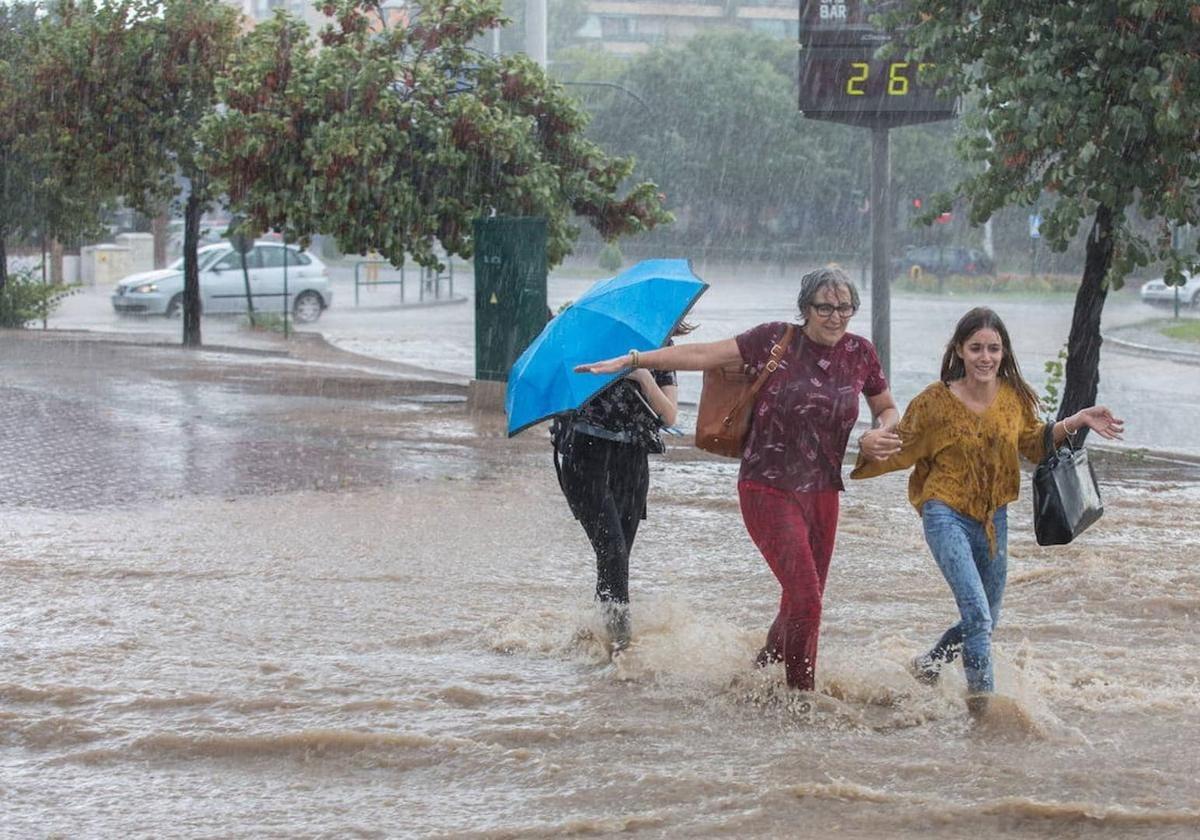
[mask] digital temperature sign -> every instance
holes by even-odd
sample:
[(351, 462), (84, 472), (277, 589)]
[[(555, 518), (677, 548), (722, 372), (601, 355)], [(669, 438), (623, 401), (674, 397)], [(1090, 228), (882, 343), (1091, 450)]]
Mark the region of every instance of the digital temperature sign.
[(830, 118), (839, 117), (839, 121), (868, 123), (878, 115), (883, 121), (897, 124), (941, 120), (955, 115), (954, 100), (937, 97), (935, 88), (920, 81), (921, 64), (898, 56), (884, 60), (874, 58), (872, 50), (851, 50), (806, 49), (801, 56), (799, 106), (806, 116)]
[(956, 111), (954, 99), (938, 97), (935, 88), (922, 80), (920, 70), (923, 65), (902, 55), (876, 59), (878, 48), (892, 41), (892, 34), (878, 29), (870, 22), (873, 16), (885, 13), (897, 5), (896, 0), (847, 0), (843, 2), (823, 2), (819, 0), (801, 0), (799, 8), (801, 50), (799, 82), (799, 108), (808, 117), (864, 126), (890, 127), (954, 118)]

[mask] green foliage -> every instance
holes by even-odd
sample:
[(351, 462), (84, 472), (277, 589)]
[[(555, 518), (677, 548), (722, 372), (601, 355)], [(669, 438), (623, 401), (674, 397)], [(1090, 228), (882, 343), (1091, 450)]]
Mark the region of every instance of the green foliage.
[(602, 269), (609, 272), (618, 272), (624, 261), (620, 248), (614, 243), (606, 243), (599, 253), (597, 261), (598, 266)]
[(1068, 353), (1067, 347), (1064, 345), (1060, 350), (1056, 358), (1045, 362), (1044, 369), (1047, 376), (1043, 393), (1039, 399), (1044, 417), (1047, 421), (1056, 419), (1061, 401), (1061, 392)]
[(55, 186), (85, 190), (94, 195), (122, 196), (127, 205), (152, 214), (179, 192), (179, 174), (186, 178), (191, 191), (208, 198), (198, 133), (201, 121), (216, 106), (215, 78), (223, 72), (231, 56), (238, 24), (238, 11), (217, 0), (57, 0), (41, 22), (33, 69), (32, 95), (40, 116), (34, 139), (46, 155), (55, 174)]
[(226, 112), (210, 119), (207, 132), (212, 162), (234, 204), (259, 228), (284, 231), (293, 242), (320, 233), (333, 236), (344, 253), (377, 252), (398, 266), (410, 255), (421, 265), (438, 265), (437, 245), (452, 254), (471, 255), (473, 219), (491, 214), (547, 217), (549, 228), (548, 260), (553, 267), (567, 255), (579, 231), (571, 222), (572, 212), (588, 219), (607, 240), (669, 221), (653, 183), (636, 184), (620, 199), (616, 193), (633, 169), (633, 161), (609, 157), (581, 134), (588, 118), (569, 96), (524, 55), (494, 59), (472, 52), (467, 45), (499, 22), (499, 0), (431, 0), (418, 8), (407, 27), (388, 26), (374, 2), (331, 0), (322, 9), (335, 21), (321, 31), (319, 50), (302, 22), (283, 14), (249, 32), (240, 47), (241, 67), (221, 86)]
[[(44, 48), (45, 22), (39, 23), (38, 3), (0, 3), (0, 112), (5, 116), (0, 122), (0, 242), (47, 237), (65, 238), (92, 232), (97, 228), (100, 205), (104, 197), (88, 179), (74, 180), (57, 168), (53, 157), (48, 151), (45, 131), (53, 124), (32, 92), (38, 77), (38, 58)], [(0, 287), (5, 283), (6, 263), (0, 246)]]
[[(936, 62), (932, 75), (975, 103), (974, 117), (966, 121), (959, 150), (978, 169), (960, 185), (974, 223), (980, 223), (1005, 206), (1043, 207), (1042, 238), (1053, 250), (1064, 250), (1083, 224), (1103, 208), (1112, 212), (1114, 247), (1106, 280), (1115, 289), (1132, 269), (1163, 260), (1168, 276), (1178, 281), (1182, 269), (1200, 265), (1198, 252), (1173, 248), (1172, 226), (1200, 223), (1200, 160), (1194, 141), (1200, 129), (1200, 73), (1196, 72), (1197, 7), (1191, 2), (1148, 3), (1143, 0), (1081, 0), (1052, 4), (1036, 0), (983, 0), (967, 4), (947, 4), (939, 0), (912, 0), (891, 16), (892, 22), (912, 25), (907, 36), (916, 56)], [(1133, 213), (1159, 220), (1157, 235), (1148, 236), (1133, 223)], [(932, 214), (952, 205), (955, 196), (949, 192), (928, 208)]]
[(74, 293), (76, 289), (44, 284), (31, 270), (21, 270), (9, 276), (8, 281), (0, 290), (0, 328), (20, 328), (31, 322), (39, 320), (55, 311), (64, 298)]
[[(813, 251), (856, 252), (870, 242), (865, 200), (869, 188), (870, 135), (859, 129), (803, 118), (795, 107), (795, 44), (757, 33), (726, 31), (703, 34), (689, 41), (656, 48), (623, 63), (576, 48), (556, 59), (556, 74), (575, 85), (568, 88), (596, 114), (588, 133), (610, 152), (636, 156), (639, 176), (658, 182), (680, 222), (663, 233), (690, 246), (719, 242), (734, 245), (793, 243)], [(893, 172), (898, 194), (927, 196), (952, 185), (967, 170), (953, 159), (953, 125), (908, 127), (893, 133)], [(899, 242), (909, 238), (904, 218)], [(586, 81), (618, 84), (615, 88)]]

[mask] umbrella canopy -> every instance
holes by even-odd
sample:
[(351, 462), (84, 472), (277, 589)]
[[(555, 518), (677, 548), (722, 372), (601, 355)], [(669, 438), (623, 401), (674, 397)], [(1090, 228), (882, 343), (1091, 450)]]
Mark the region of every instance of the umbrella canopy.
[(556, 414), (578, 407), (624, 374), (599, 375), (573, 372), (574, 366), (617, 356), (633, 349), (644, 351), (661, 348), (708, 285), (693, 274), (689, 261), (680, 259), (645, 260), (615, 277), (598, 282), (563, 312), (551, 320), (514, 364), (508, 378), (505, 404), (509, 436)]

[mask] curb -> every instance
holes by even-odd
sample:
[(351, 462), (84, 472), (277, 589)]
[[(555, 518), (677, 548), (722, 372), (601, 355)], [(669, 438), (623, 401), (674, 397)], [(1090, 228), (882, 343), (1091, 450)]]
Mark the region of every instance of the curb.
[(1170, 348), (1161, 348), (1129, 341), (1123, 339), (1101, 334), (1102, 341), (1112, 344), (1114, 349), (1134, 355), (1143, 356), (1164, 357), (1184, 363), (1200, 365), (1200, 352), (1194, 352)]

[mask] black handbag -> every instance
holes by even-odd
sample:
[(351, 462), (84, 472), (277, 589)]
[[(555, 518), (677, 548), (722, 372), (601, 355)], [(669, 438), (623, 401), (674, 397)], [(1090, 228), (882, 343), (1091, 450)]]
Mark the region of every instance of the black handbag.
[(1056, 450), (1053, 444), (1053, 423), (1048, 423), (1045, 432), (1046, 457), (1036, 468), (1033, 479), (1033, 498), (1035, 537), (1038, 544), (1043, 546), (1068, 544), (1103, 516), (1103, 506), (1096, 478), (1085, 447), (1074, 447), (1070, 435), (1061, 447)]

